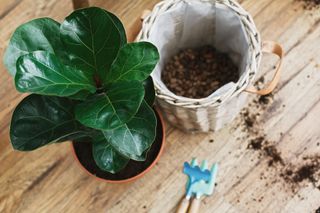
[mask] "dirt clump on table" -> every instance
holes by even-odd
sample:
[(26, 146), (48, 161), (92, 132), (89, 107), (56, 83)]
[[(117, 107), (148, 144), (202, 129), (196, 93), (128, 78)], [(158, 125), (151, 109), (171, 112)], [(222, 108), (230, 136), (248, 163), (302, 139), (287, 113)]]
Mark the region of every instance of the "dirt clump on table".
[(203, 98), (208, 96), (224, 85), (230, 82), (237, 82), (239, 78), (238, 68), (232, 61), (227, 54), (219, 52), (214, 48), (210, 46), (202, 46), (202, 47), (191, 49), (191, 48), (182, 50), (175, 55), (166, 63), (161, 75), (163, 81), (170, 91), (179, 96), (194, 98)]
[[(247, 148), (252, 150), (259, 151), (259, 157), (264, 156), (268, 158), (268, 166), (272, 166), (279, 163), (280, 164), (284, 164), (283, 158), (282, 160), (281, 154), (277, 149), (273, 142), (271, 142), (267, 139), (265, 134), (258, 121), (258, 117), (260, 116), (260, 112), (252, 113), (250, 112), (250, 108), (246, 108), (241, 112), (241, 116), (243, 121), (243, 128), (242, 130), (247, 133), (245, 140), (249, 141)], [(254, 103), (259, 103), (258, 101)], [(252, 109), (252, 104), (251, 107)]]
[[(293, 193), (292, 196), (300, 189), (303, 184), (307, 184), (309, 183), (320, 190), (320, 155), (304, 156), (294, 164), (286, 161), (283, 157), (281, 152), (278, 147), (276, 141), (270, 141), (266, 136), (264, 131), (263, 122), (260, 118), (274, 102), (274, 97), (272, 94), (263, 96), (258, 97), (248, 104), (248, 107), (244, 108), (240, 114), (240, 124), (238, 124), (244, 134), (243, 138), (238, 138), (237, 141), (248, 141), (247, 149), (252, 150), (258, 153), (258, 159), (260, 160), (267, 159), (267, 169), (276, 172), (277, 176), (272, 173), (268, 176), (268, 171), (262, 173), (260, 179), (263, 180), (267, 180), (266, 187), (277, 182), (282, 183), (283, 187)], [(260, 78), (256, 84), (258, 88), (260, 84), (264, 82), (264, 78)], [(283, 137), (284, 133), (280, 133), (280, 136)]]
[(311, 182), (316, 188), (317, 186), (320, 191), (320, 185), (318, 186), (316, 185), (319, 180), (320, 182), (320, 156), (314, 155), (316, 156), (308, 156), (303, 158), (302, 161), (301, 165), (297, 166), (293, 165), (289, 165), (281, 175), (285, 180), (293, 184), (297, 184), (306, 181)]
[(295, 0), (298, 2), (302, 2), (303, 4), (303, 8), (307, 10), (319, 9), (320, 7), (320, 0)]

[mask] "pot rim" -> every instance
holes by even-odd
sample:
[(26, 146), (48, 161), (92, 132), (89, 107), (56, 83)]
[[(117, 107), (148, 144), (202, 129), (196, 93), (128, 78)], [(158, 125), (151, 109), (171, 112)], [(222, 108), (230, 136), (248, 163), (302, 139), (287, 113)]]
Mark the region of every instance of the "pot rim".
[(71, 146), (72, 154), (79, 167), (86, 173), (90, 176), (100, 181), (108, 183), (113, 183), (117, 184), (124, 183), (132, 182), (140, 178), (152, 169), (159, 160), (161, 155), (162, 155), (164, 149), (166, 133), (165, 135), (165, 125), (164, 120), (159, 110), (155, 108), (154, 109), (154, 110), (157, 114), (159, 118), (158, 121), (160, 121), (160, 122), (162, 126), (162, 137), (161, 146), (159, 151), (154, 161), (144, 170), (140, 173), (132, 177), (126, 179), (118, 180), (110, 180), (101, 178), (96, 176), (88, 171), (81, 163), (78, 158), (76, 154), (75, 149), (72, 141)]

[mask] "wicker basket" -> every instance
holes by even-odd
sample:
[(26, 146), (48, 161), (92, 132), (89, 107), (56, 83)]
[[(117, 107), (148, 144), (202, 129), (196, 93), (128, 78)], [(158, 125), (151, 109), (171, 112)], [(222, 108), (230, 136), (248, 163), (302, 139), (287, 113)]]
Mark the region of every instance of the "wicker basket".
[(157, 4), (154, 8), (144, 19), (142, 24), (142, 28), (136, 40), (144, 40), (153, 42), (157, 46), (156, 42), (150, 40), (149, 36), (154, 28), (154, 24), (159, 18), (163, 14), (170, 10), (174, 10), (177, 5), (183, 3), (187, 4), (191, 1), (197, 1), (197, 3), (202, 3), (215, 5), (222, 5), (234, 13), (240, 20), (248, 42), (248, 62), (245, 66), (246, 71), (242, 74), (238, 82), (229, 87), (219, 95), (214, 95), (199, 99), (195, 99), (178, 96), (174, 94), (166, 88), (162, 82), (160, 77), (154, 73), (152, 75), (155, 85), (158, 106), (168, 121), (173, 125), (183, 130), (190, 132), (201, 132), (216, 131), (232, 121), (246, 103), (248, 92), (262, 95), (270, 93), (275, 87), (279, 79), (280, 73), (281, 59), (279, 62), (273, 79), (265, 89), (261, 90), (257, 90), (251, 86), (258, 71), (263, 51), (274, 53), (282, 59), (282, 50), (281, 46), (273, 42), (268, 42), (262, 45), (259, 33), (256, 28), (251, 16), (236, 2), (232, 0), (166, 0)]

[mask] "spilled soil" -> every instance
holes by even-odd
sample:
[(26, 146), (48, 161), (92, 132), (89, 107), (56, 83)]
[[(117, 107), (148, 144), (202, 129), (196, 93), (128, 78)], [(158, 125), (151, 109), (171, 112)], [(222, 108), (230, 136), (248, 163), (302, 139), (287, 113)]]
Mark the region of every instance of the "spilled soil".
[(304, 9), (309, 10), (315, 10), (320, 8), (320, 0), (295, 0), (298, 2), (302, 2), (303, 6)]
[[(320, 190), (320, 154), (311, 156), (304, 155), (294, 164), (286, 161), (281, 152), (277, 147), (278, 141), (270, 141), (266, 136), (263, 128), (263, 124), (259, 118), (273, 102), (273, 96), (272, 94), (264, 96), (254, 100), (249, 104), (247, 108), (243, 109), (241, 113), (241, 121), (239, 125), (242, 129), (241, 129), (245, 134), (244, 138), (238, 138), (239, 141), (248, 141), (247, 149), (258, 153), (258, 159), (267, 159), (267, 168), (276, 172), (277, 176), (268, 177), (269, 182), (266, 185), (280, 181), (287, 190), (288, 186), (293, 196), (303, 185), (310, 184)], [(258, 80), (256, 86), (258, 87), (264, 83), (264, 79), (262, 78)], [(262, 173), (260, 179), (266, 179), (266, 173)], [(282, 132), (279, 136), (283, 136)], [(283, 105), (279, 107), (286, 107)], [(318, 147), (319, 143), (317, 143)]]

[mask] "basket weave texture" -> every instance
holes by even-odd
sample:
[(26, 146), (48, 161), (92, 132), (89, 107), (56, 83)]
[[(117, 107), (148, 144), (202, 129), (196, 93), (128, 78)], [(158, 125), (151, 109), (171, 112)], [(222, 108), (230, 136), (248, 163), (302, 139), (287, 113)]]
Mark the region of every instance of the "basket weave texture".
[[(258, 32), (250, 14), (246, 11), (234, 0), (192, 0), (194, 1), (198, 1), (215, 4), (220, 4), (224, 5), (230, 9), (238, 16), (245, 30), (245, 32), (249, 41), (249, 62), (246, 68), (247, 72), (236, 83), (234, 88), (230, 90), (222, 96), (207, 97), (200, 99), (195, 99), (178, 96), (163, 88), (160, 83), (161, 79), (153, 76), (155, 87), (157, 100), (157, 104), (168, 121), (173, 125), (185, 131), (192, 132), (202, 132), (215, 131), (221, 128), (233, 120), (245, 104), (247, 95), (243, 90), (249, 85), (252, 84), (258, 70), (262, 55), (261, 50), (261, 40), (259, 32)], [(156, 5), (148, 16), (144, 20), (142, 24), (142, 28), (136, 40), (148, 40), (148, 36), (153, 27), (153, 24), (160, 15), (182, 1), (191, 1), (189, 0), (164, 0)]]

